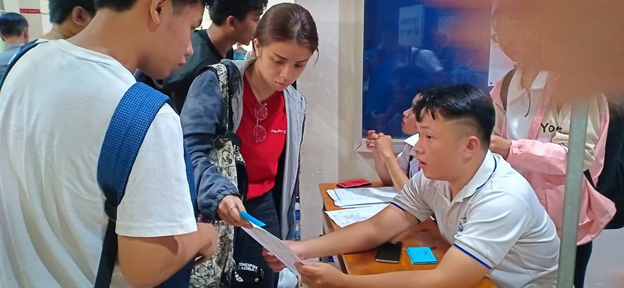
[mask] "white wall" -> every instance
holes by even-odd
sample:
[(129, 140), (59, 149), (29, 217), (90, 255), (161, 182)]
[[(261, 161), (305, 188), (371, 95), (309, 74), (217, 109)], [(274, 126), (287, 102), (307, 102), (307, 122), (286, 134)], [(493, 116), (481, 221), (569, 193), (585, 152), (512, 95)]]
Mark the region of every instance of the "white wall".
[(363, 1), (353, 0), (295, 0), (295, 2), (307, 8), (315, 19), (320, 40), (320, 55), (317, 63), (311, 62), (298, 82), (298, 88), (306, 97), (308, 103), (306, 129), (302, 154), (301, 180), (302, 238), (306, 239), (318, 236), (322, 231), (322, 202), (318, 188), (319, 183), (340, 181), (357, 178), (377, 179), (369, 154), (361, 154), (354, 151), (361, 125), (360, 115), (361, 107), (361, 58), (363, 46)]
[(48, 0), (0, 0), (3, 1), (4, 7), (5, 12), (14, 12), (19, 13), (19, 9), (39, 9), (42, 14), (22, 14), (27, 20), (29, 24), (29, 30), (30, 38), (33, 39), (37, 38), (41, 36), (51, 28), (49, 21)]

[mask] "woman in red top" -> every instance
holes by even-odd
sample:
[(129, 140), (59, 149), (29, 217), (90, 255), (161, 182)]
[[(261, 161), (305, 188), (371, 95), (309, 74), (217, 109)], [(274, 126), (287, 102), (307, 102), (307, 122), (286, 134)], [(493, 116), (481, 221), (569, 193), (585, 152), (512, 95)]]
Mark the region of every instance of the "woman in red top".
[[(299, 162), (305, 116), (305, 99), (291, 85), (303, 72), (313, 53), (318, 50), (318, 37), (314, 20), (307, 10), (299, 5), (290, 3), (283, 3), (274, 6), (267, 11), (258, 24), (253, 42), (254, 53), (250, 53), (245, 61), (223, 61), (229, 73), (228, 84), (232, 98), (233, 131), (240, 141), (240, 151), (245, 163), (248, 181), (241, 186), (239, 177), (239, 188), (248, 187), (247, 191), (240, 191), (219, 173), (214, 164), (209, 161), (208, 156), (215, 147), (213, 143), (225, 114), (217, 75), (211, 71), (202, 72), (191, 85), (181, 116), (186, 144), (193, 161), (197, 187), (198, 203), (202, 216), (208, 219), (220, 219), (237, 227), (250, 227), (240, 216), (240, 211), (245, 211), (266, 224), (265, 229), (280, 239), (294, 239), (294, 203), (298, 193)], [(232, 281), (233, 287), (276, 287), (278, 278), (268, 266), (262, 256), (262, 246), (238, 228), (234, 240), (234, 258), (237, 264)]]

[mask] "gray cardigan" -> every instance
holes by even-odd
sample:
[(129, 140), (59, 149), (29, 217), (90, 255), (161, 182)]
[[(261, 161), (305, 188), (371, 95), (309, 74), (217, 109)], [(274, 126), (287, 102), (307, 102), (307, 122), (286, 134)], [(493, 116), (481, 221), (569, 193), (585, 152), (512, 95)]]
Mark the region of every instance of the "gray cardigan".
[[(235, 186), (220, 174), (214, 164), (209, 161), (208, 156), (210, 151), (213, 147), (213, 141), (223, 114), (222, 98), (216, 74), (206, 70), (198, 76), (192, 83), (180, 116), (184, 134), (184, 140), (193, 162), (198, 203), (201, 214), (208, 219), (217, 219), (217, 212), (218, 204), (226, 195), (240, 195)], [(290, 85), (284, 92), (287, 120), (287, 131), (282, 186), (281, 197), (281, 210), (279, 216), (282, 239), (293, 239), (295, 232), (294, 207), (296, 196), (299, 192), (299, 180), (300, 154), (303, 137), (306, 106), (304, 97)], [(242, 76), (245, 70), (255, 59), (251, 53), (245, 61), (222, 60), (228, 70), (230, 91), (233, 97), (232, 102), (234, 126), (233, 133), (237, 130), (241, 121), (243, 110), (243, 85)]]

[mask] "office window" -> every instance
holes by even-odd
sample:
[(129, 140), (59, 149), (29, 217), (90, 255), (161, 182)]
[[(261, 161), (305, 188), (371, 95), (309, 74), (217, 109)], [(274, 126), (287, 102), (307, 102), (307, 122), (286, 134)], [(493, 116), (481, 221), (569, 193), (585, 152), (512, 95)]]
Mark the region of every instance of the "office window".
[(489, 13), (484, 13), (482, 21), (471, 26), (470, 33), (485, 40), (482, 46), (466, 48), (453, 45), (454, 23), (466, 12), (429, 5), (428, 1), (412, 0), (366, 0), (364, 10), (364, 32), (362, 124), (362, 136), (365, 137), (367, 130), (376, 130), (400, 139), (408, 136), (401, 132), (402, 112), (411, 107), (411, 102), (418, 90), (425, 87), (464, 83), (469, 83), (487, 91), (493, 82), (489, 79), (490, 45), (489, 37), (491, 30)]

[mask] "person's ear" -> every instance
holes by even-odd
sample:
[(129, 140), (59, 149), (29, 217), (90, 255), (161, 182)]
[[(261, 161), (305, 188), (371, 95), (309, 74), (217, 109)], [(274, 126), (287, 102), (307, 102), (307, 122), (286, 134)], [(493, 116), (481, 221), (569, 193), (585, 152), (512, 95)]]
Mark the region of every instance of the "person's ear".
[(257, 58), (260, 57), (260, 56), (262, 52), (262, 48), (259, 44), (259, 42), (257, 38), (254, 38), (252, 42), (252, 46), (254, 53)]
[(472, 156), (481, 149), (481, 141), (478, 137), (474, 136), (469, 136), (467, 140), (464, 148), (465, 154), (468, 158)]
[(224, 24), (225, 24), (229, 31), (235, 31), (237, 26), (237, 20), (233, 15), (232, 17), (231, 15), (227, 17)]
[(82, 7), (78, 6), (73, 9), (71, 14), (72, 20), (72, 22), (76, 24), (78, 26), (83, 28), (87, 26), (90, 22), (93, 16), (85, 9)]
[(162, 21), (161, 17), (162, 17), (163, 8), (168, 0), (151, 0), (150, 5), (149, 13), (150, 17), (150, 19), (154, 25), (158, 26)]
[(25, 39), (25, 44), (29, 42), (29, 28), (25, 28), (22, 34), (24, 41)]

